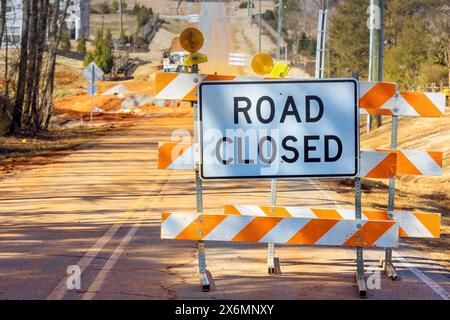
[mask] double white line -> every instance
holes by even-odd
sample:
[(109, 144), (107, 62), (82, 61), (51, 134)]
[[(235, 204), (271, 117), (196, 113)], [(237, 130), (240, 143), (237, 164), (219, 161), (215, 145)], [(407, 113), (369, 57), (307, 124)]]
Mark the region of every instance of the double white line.
[[(107, 231), (84, 255), (76, 264), (80, 268), (81, 276), (86, 269), (108, 243), (116, 234), (133, 216), (151, 195), (154, 199), (149, 205), (159, 200), (159, 197), (154, 196), (154, 188), (159, 185), (160, 181), (156, 181), (152, 186), (156, 186), (146, 195), (140, 197), (134, 201), (123, 216), (115, 221), (111, 227)], [(101, 288), (109, 272), (114, 266), (142, 223), (142, 219), (138, 219), (138, 221), (134, 223), (132, 227), (121, 241), (84, 294), (81, 299), (86, 300), (91, 300)], [(47, 298), (47, 300), (62, 300), (69, 290), (67, 286), (67, 280), (68, 276), (65, 276), (50, 294)], [(164, 190), (170, 177), (166, 177), (165, 182), (161, 188), (160, 193)]]
[(229, 53), (229, 63), (227, 64), (234, 66), (245, 66), (249, 63), (247, 63), (246, 55), (241, 53)]

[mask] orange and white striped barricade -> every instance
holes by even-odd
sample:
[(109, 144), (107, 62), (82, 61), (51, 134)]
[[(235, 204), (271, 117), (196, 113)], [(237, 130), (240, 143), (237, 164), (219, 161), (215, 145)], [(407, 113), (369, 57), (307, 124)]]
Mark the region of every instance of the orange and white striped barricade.
[[(397, 154), (397, 167), (396, 169), (397, 175), (417, 175), (440, 176), (443, 174), (442, 165), (443, 165), (442, 152), (434, 151), (408, 150), (386, 150), (384, 151), (392, 152)], [(418, 214), (410, 213), (410, 216), (404, 213), (399, 213), (395, 216), (394, 212), (395, 217), (400, 223), (400, 233), (402, 237), (405, 233), (409, 236), (415, 236), (416, 232), (426, 235), (430, 228), (426, 228), (426, 222), (435, 221), (435, 225), (438, 218), (429, 215), (417, 213)], [(392, 263), (392, 250), (388, 248), (386, 250), (384, 259), (380, 259), (380, 263), (388, 277), (393, 280), (398, 278), (395, 268)], [(388, 210), (394, 210), (395, 184), (394, 178), (391, 178), (389, 186), (389, 193)], [(396, 146), (397, 129), (398, 121), (397, 116), (394, 116), (392, 130), (395, 144)], [(432, 235), (438, 235), (438, 229), (436, 226)], [(425, 225), (425, 228), (421, 226), (420, 222)], [(402, 229), (402, 220), (405, 225)]]
[(181, 73), (157, 73), (156, 76), (155, 95), (155, 99), (162, 100), (171, 100), (198, 101), (197, 92), (198, 85), (203, 81), (229, 81), (234, 80), (238, 81), (259, 80), (264, 79), (256, 76), (240, 76), (218, 75), (197, 74)]
[[(253, 76), (242, 76), (197, 74), (179, 73), (156, 73), (155, 99), (162, 100), (171, 100), (198, 101), (197, 87), (203, 81), (240, 81), (273, 80), (273, 78)], [(395, 83), (385, 82), (369, 82), (359, 81), (360, 108), (369, 109), (371, 110), (376, 109), (382, 110), (395, 108), (397, 104), (396, 93), (397, 87)], [(277, 80), (285, 81), (294, 80), (288, 78), (278, 78)]]
[(377, 178), (386, 179), (395, 177), (397, 172), (397, 154), (389, 150), (376, 150), (364, 149), (361, 151), (360, 168), (359, 176), (365, 178)]
[(158, 156), (157, 167), (158, 169), (175, 170), (195, 170), (197, 161), (198, 153), (197, 144), (177, 143), (159, 143), (158, 148)]
[[(398, 116), (433, 117), (444, 117), (445, 113), (446, 101), (445, 94), (441, 93), (405, 92), (399, 92), (393, 100), (378, 108), (364, 106), (360, 108), (360, 114), (373, 115), (381, 115), (392, 116), (391, 141), (391, 151), (397, 152), (397, 175), (407, 174), (420, 175), (442, 175), (442, 153), (438, 152), (434, 152), (410, 150), (397, 150), (398, 122)], [(388, 247), (385, 252), (385, 257), (380, 260), (385, 272), (390, 279), (394, 280), (398, 278), (395, 268), (392, 263), (392, 250)], [(389, 183), (388, 206), (388, 211), (394, 211), (395, 186), (395, 177), (391, 177)]]
[(329, 246), (352, 247), (397, 247), (399, 235), (398, 223), (392, 220), (374, 220), (342, 219), (303, 217), (288, 217), (241, 215), (183, 213), (162, 213), (161, 239), (216, 241), (270, 243)]
[[(438, 176), (442, 175), (442, 164), (443, 166), (442, 152), (434, 151), (408, 150), (366, 150), (362, 152), (360, 170), (360, 176), (368, 178), (391, 178), (389, 186), (389, 210), (400, 224), (400, 236), (406, 235), (413, 237), (424, 237), (434, 235), (438, 235), (439, 226), (436, 221), (440, 220), (439, 214), (407, 213), (401, 213), (393, 212), (394, 208), (393, 204), (395, 185), (395, 177), (398, 175), (421, 175)], [(385, 260), (382, 260), (382, 264), (389, 278), (396, 279), (397, 277), (394, 267), (391, 262), (392, 256), (391, 250), (387, 249)], [(423, 221), (434, 221), (435, 225), (432, 232), (427, 232), (427, 228), (422, 227), (420, 222)], [(383, 152), (387, 152), (385, 158), (383, 158)], [(396, 116), (393, 120), (397, 123)], [(406, 225), (402, 228), (402, 222)], [(392, 165), (394, 161), (397, 165)], [(373, 167), (372, 171), (368, 171)]]
[[(406, 238), (440, 238), (441, 215), (437, 213), (409, 212), (393, 212), (374, 210), (362, 210), (362, 220), (369, 221), (374, 221), (395, 220), (399, 225), (399, 236)], [(355, 210), (351, 209), (308, 208), (284, 206), (267, 206), (245, 205), (226, 205), (224, 208), (224, 214), (229, 215), (271, 216), (284, 217), (312, 218), (323, 219), (344, 219), (351, 220), (355, 215)]]
[(367, 115), (376, 115), (399, 116), (430, 117), (443, 117), (445, 113), (445, 94), (441, 93), (404, 92), (400, 92), (393, 100), (388, 102), (386, 105), (379, 108), (375, 108), (361, 107), (360, 112)]
[[(442, 175), (442, 152), (434, 151), (406, 150), (371, 150), (367, 149), (361, 151), (360, 171), (359, 176), (366, 178), (381, 178), (386, 179), (395, 177), (397, 175), (425, 175), (438, 176)], [(173, 143), (160, 143), (158, 150), (158, 169), (175, 170), (194, 170), (196, 156), (198, 152), (196, 144)]]
[[(195, 160), (198, 154), (197, 144), (175, 143), (169, 143), (159, 143), (157, 169), (176, 170), (192, 170), (196, 169)], [(396, 176), (397, 156), (396, 152), (389, 150), (368, 150), (370, 149), (361, 151), (360, 172), (359, 176), (367, 178), (390, 178)]]
[(438, 176), (442, 176), (443, 172), (443, 153), (438, 151), (407, 150), (385, 150), (391, 153), (397, 153), (397, 175), (417, 175)]
[(382, 82), (368, 82), (360, 81), (359, 84), (360, 98), (359, 102), (360, 108), (369, 109), (393, 109), (396, 105), (396, 97), (397, 87), (396, 83)]

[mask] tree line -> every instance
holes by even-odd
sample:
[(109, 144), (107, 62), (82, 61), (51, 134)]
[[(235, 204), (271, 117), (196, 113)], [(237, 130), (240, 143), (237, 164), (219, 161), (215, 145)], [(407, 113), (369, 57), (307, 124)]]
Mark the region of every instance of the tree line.
[[(396, 82), (402, 90), (425, 90), (424, 85), (435, 82), (450, 86), (450, 5), (447, 0), (385, 0), (384, 61), (383, 80)], [(367, 80), (369, 66), (369, 29), (367, 23), (369, 16), (369, 10), (370, 0), (328, 0), (328, 31), (326, 47), (325, 68), (325, 76), (330, 77), (347, 77), (357, 74), (361, 80)], [(293, 56), (298, 53), (304, 56), (314, 57), (317, 28), (318, 11), (323, 4), (324, 0), (284, 0), (283, 27), (283, 36), (291, 47)], [(277, 12), (267, 11), (262, 17), (275, 28), (277, 24)], [(278, 4), (278, 0), (273, 1)]]
[(10, 133), (15, 134), (32, 135), (40, 130), (48, 127), (53, 107), (53, 97), (57, 50), (59, 45), (63, 30), (60, 26), (64, 24), (70, 1), (58, 0), (22, 0), (22, 30), (20, 42), (17, 49), (10, 48), (9, 39), (7, 35), (8, 31), (6, 24), (6, 12), (12, 8), (7, 8), (7, 0), (0, 0), (0, 47), (4, 47), (3, 51), (3, 72), (0, 113), (0, 134)]
[[(397, 82), (401, 90), (423, 90), (426, 83), (434, 82), (448, 84), (450, 80), (450, 64), (449, 60), (450, 50), (450, 7), (447, 0), (385, 0), (384, 59), (383, 80)], [(332, 9), (330, 17), (329, 40), (329, 58), (328, 75), (332, 77), (350, 76), (355, 71), (361, 79), (367, 79), (369, 56), (369, 31), (367, 24), (369, 0), (365, 1), (355, 0), (339, 0)]]

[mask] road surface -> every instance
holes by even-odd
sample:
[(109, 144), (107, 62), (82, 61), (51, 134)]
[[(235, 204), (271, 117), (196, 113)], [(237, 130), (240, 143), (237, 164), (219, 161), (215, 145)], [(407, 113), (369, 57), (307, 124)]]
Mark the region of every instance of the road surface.
[[(35, 166), (2, 180), (0, 188), (0, 299), (286, 299), (357, 299), (354, 277), (354, 250), (292, 246), (278, 246), (277, 250), (283, 274), (278, 276), (268, 276), (266, 268), (266, 246), (262, 244), (239, 244), (207, 243), (207, 263), (215, 281), (216, 289), (208, 293), (201, 292), (197, 275), (195, 242), (160, 240), (160, 215), (162, 211), (193, 211), (195, 207), (194, 176), (192, 172), (156, 170), (157, 141), (170, 141), (173, 128), (192, 129), (192, 114), (177, 118), (155, 118), (140, 121), (130, 128), (92, 142), (46, 165)], [(440, 299), (439, 290), (450, 290), (447, 274), (438, 261), (427, 260), (424, 254), (408, 248), (400, 248), (400, 254), (429, 279), (437, 291), (404, 266), (398, 265), (401, 281), (393, 282), (381, 276), (381, 290), (371, 290), (368, 299)], [(210, 212), (221, 212), (223, 205), (229, 203), (265, 204), (270, 201), (269, 182), (229, 182), (205, 182), (204, 207)], [(333, 192), (320, 188), (308, 181), (280, 182), (279, 201), (280, 205), (317, 206), (347, 205), (333, 201), (336, 196)], [(82, 269), (80, 290), (68, 290), (66, 283), (68, 266), (77, 265)], [(381, 255), (381, 251), (369, 250), (365, 252), (369, 276), (378, 270), (375, 260)]]
[[(276, 252), (281, 262), (282, 275), (268, 276), (266, 264), (266, 244), (245, 244), (207, 243), (207, 265), (214, 278), (216, 289), (208, 293), (201, 292), (196, 267), (196, 242), (160, 240), (160, 224), (161, 212), (180, 211), (187, 212), (195, 210), (194, 173), (156, 170), (157, 142), (170, 141), (174, 129), (192, 130), (192, 112), (180, 117), (142, 119), (126, 130), (116, 132), (73, 150), (45, 165), (35, 166), (2, 180), (0, 186), (0, 299), (288, 299), (357, 299), (355, 278), (355, 252), (351, 249), (292, 246), (278, 246)], [(429, 260), (424, 253), (403, 246), (398, 251), (404, 259), (395, 258), (401, 281), (393, 282), (381, 275), (381, 288), (369, 291), (369, 299), (446, 299), (450, 288), (448, 274), (439, 261)], [(231, 46), (223, 3), (203, 3), (199, 25), (205, 34), (206, 41), (204, 50), (209, 56), (211, 63), (203, 66), (208, 72), (233, 73), (226, 65)], [(204, 205), (207, 212), (222, 212), (224, 204), (268, 204), (270, 200), (270, 181), (242, 181), (212, 182), (208, 181), (205, 185)], [(308, 207), (331, 207), (352, 205), (337, 201), (338, 197), (333, 191), (307, 180), (299, 181), (279, 182), (278, 204)], [(377, 259), (383, 253), (378, 250), (365, 250), (367, 276), (378, 274)], [(81, 270), (81, 289), (67, 286), (68, 272), (76, 266)]]
[(243, 68), (229, 65), (229, 54), (233, 52), (232, 39), (225, 4), (220, 2), (206, 2), (201, 4), (199, 24), (199, 28), (203, 33), (205, 41), (203, 47), (200, 51), (208, 56), (208, 62), (199, 66), (202, 73), (229, 75), (235, 75), (242, 74), (242, 69)]

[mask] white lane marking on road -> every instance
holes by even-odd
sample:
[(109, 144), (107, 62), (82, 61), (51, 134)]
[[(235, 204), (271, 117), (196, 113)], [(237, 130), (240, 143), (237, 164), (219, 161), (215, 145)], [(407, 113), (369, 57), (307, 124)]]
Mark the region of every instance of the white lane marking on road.
[(431, 279), (421, 271), (418, 269), (412, 266), (410, 262), (406, 259), (401, 256), (395, 251), (393, 251), (394, 256), (399, 260), (401, 264), (415, 275), (427, 285), (437, 294), (444, 300), (450, 300), (450, 296), (448, 292)]
[(131, 239), (136, 233), (136, 232), (142, 223), (141, 221), (133, 225), (133, 226), (119, 244), (114, 251), (102, 268), (88, 289), (86, 293), (82, 296), (81, 300), (92, 300), (96, 293), (100, 290), (103, 285), (108, 274), (113, 268), (127, 246)]
[[(117, 232), (127, 220), (131, 218), (135, 212), (152, 194), (155, 190), (161, 180), (159, 180), (153, 184), (151, 190), (149, 190), (148, 194), (137, 199), (130, 206), (124, 216), (116, 220), (107, 232), (94, 244), (77, 263), (81, 270), (81, 274), (92, 261), (98, 254)], [(67, 279), (67, 274), (55, 288), (50, 294), (47, 298), (47, 300), (60, 300), (64, 297), (68, 290), (66, 281)], [(159, 191), (160, 194), (167, 185), (168, 180), (174, 171), (168, 171), (168, 172), (163, 185)]]
[[(148, 197), (148, 195), (139, 198), (130, 206), (125, 215), (113, 223), (113, 224), (108, 230), (85, 254), (76, 264), (80, 268), (82, 274), (86, 268), (98, 254), (117, 232), (122, 226), (124, 222), (118, 223), (120, 220), (124, 221), (129, 219), (133, 215), (135, 211)], [(58, 300), (62, 299), (68, 290), (66, 282), (67, 276), (65, 276), (50, 294), (47, 298), (47, 300)]]

